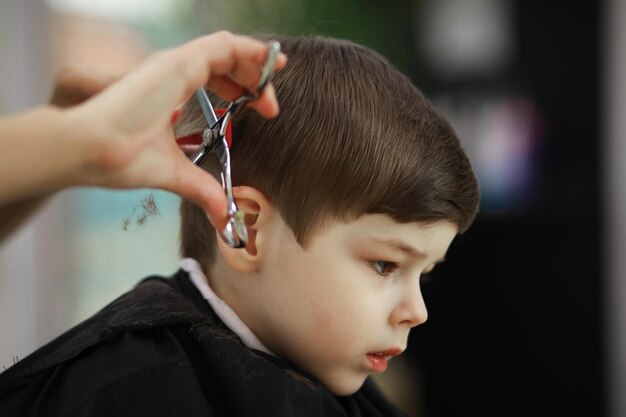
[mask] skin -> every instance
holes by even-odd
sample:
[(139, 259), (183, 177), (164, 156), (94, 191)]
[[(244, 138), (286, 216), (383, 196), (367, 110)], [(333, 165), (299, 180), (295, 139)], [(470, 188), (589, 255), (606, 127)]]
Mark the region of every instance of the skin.
[(311, 236), (304, 248), (299, 245), (290, 229), (262, 193), (248, 187), (239, 187), (236, 192), (240, 206), (246, 213), (252, 246), (238, 251), (218, 242), (220, 255), (208, 271), (210, 284), (221, 298), (225, 300), (267, 347), (279, 356), (287, 359), (318, 379), (335, 395), (348, 395), (358, 390), (368, 375), (373, 372), (367, 353), (406, 348), (409, 331), (427, 320), (427, 311), (420, 290), (420, 276), (432, 270), (443, 258), (458, 229), (456, 225), (446, 221), (400, 224), (384, 214), (364, 215), (348, 223), (331, 222)]
[[(173, 112), (198, 88), (204, 86), (230, 101), (255, 88), (267, 53), (267, 47), (259, 41), (225, 32), (219, 32), (193, 40), (176, 48), (155, 52), (133, 71), (122, 77), (111, 74), (71, 70), (63, 72), (57, 81), (51, 104), (0, 119), (0, 201), (1, 219), (11, 219), (11, 223), (0, 219), (0, 232), (7, 234), (23, 216), (18, 212), (25, 206), (31, 213), (46, 196), (68, 187), (79, 186), (94, 186), (119, 189), (138, 188), (157, 188), (175, 193), (203, 207), (214, 224), (220, 229), (226, 224), (226, 200), (220, 184), (209, 174), (191, 163), (176, 144), (171, 126)], [(269, 85), (251, 106), (265, 117), (275, 117), (279, 110), (273, 87)], [(275, 69), (281, 69), (286, 63), (286, 56), (280, 53)]]
[[(78, 105), (97, 94), (119, 79), (121, 76), (98, 71), (94, 69), (67, 68), (58, 73), (49, 103), (53, 107), (68, 108)], [(12, 233), (44, 204), (51, 195), (45, 192), (40, 195), (28, 197), (0, 206), (0, 242)]]

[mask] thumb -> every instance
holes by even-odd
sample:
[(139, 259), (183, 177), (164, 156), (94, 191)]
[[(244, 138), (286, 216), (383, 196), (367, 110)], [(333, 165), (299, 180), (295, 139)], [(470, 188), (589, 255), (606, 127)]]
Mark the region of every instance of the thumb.
[(208, 216), (210, 221), (219, 232), (227, 225), (227, 203), (225, 194), (220, 183), (210, 174), (187, 159), (182, 157), (183, 160), (180, 165), (178, 171), (172, 184), (165, 186), (164, 189), (177, 194), (181, 197), (193, 202), (203, 209)]

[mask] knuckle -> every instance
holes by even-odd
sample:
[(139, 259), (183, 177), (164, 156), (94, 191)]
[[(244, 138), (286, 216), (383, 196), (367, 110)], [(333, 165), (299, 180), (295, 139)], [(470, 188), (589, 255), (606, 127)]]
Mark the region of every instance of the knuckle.
[(217, 47), (227, 47), (231, 45), (234, 41), (235, 35), (226, 30), (222, 30), (198, 39), (198, 44), (203, 48), (211, 49)]
[(232, 41), (234, 38), (234, 36), (230, 31), (226, 30), (222, 30), (215, 33), (216, 38), (217, 38), (221, 41), (227, 42), (228, 41)]
[(173, 51), (168, 49), (164, 49), (151, 53), (147, 60), (160, 65), (165, 65), (171, 61), (170, 57), (171, 59), (173, 52)]
[(60, 69), (57, 73), (55, 81), (57, 85), (64, 86), (72, 84), (79, 76), (81, 72), (77, 67), (73, 66), (67, 66)]

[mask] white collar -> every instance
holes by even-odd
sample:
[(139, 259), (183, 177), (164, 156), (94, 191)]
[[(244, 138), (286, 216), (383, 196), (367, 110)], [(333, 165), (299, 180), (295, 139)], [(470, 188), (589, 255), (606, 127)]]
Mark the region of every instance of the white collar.
[(220, 298), (215, 293), (208, 284), (208, 281), (201, 268), (200, 264), (194, 258), (183, 258), (180, 263), (182, 269), (188, 272), (191, 280), (195, 286), (197, 288), (216, 314), (229, 329), (239, 336), (243, 343), (246, 347), (267, 353), (276, 357), (254, 334), (250, 329), (230, 307)]

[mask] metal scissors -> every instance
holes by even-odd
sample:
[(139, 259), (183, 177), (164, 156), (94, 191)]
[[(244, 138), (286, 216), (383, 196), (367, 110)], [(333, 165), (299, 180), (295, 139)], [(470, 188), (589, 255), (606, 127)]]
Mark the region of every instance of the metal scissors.
[(221, 167), (221, 183), (227, 199), (227, 207), (228, 223), (220, 233), (223, 240), (230, 246), (234, 248), (244, 248), (249, 240), (244, 219), (245, 214), (237, 207), (232, 190), (230, 156), (229, 147), (226, 138), (226, 132), (228, 123), (236, 112), (247, 102), (257, 99), (271, 80), (274, 74), (277, 57), (280, 51), (280, 43), (272, 40), (268, 45), (268, 54), (265, 63), (262, 68), (260, 78), (256, 90), (248, 93), (231, 102), (224, 113), (218, 118), (206, 92), (203, 88), (198, 89), (195, 94), (208, 125), (202, 135), (202, 145), (191, 158), (194, 164), (200, 165), (214, 149)]

